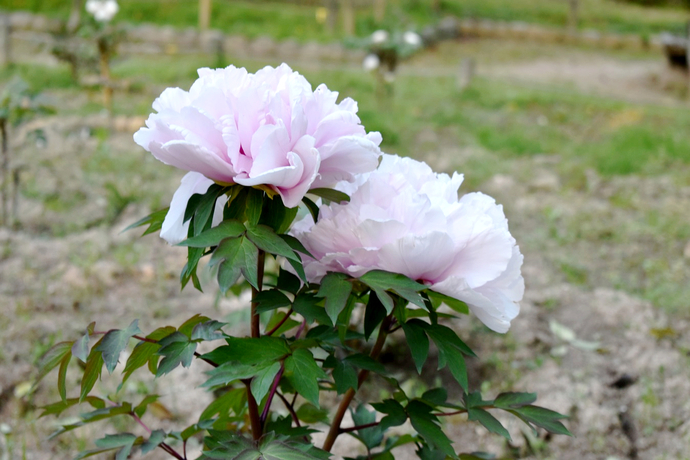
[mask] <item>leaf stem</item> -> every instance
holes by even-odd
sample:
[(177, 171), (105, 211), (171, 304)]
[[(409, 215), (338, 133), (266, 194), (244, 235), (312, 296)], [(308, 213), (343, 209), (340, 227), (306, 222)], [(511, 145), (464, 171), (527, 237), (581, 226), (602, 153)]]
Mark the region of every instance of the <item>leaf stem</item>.
[(380, 422), (374, 422), (370, 423), (357, 426), (355, 426), (347, 428), (340, 428), (339, 432), (342, 434), (342, 433), (346, 433), (368, 428), (376, 426), (380, 424)]
[[(330, 452), (337, 438), (341, 432), (340, 426), (346, 412), (356, 393), (356, 389), (350, 388), (345, 394), (339, 405), (335, 416), (331, 425), (323, 446), (323, 450)], [(385, 343), (390, 325), (392, 316), (390, 315), (382, 321), (376, 342), (370, 353), (370, 357), (375, 360), (379, 357)], [(358, 389), (369, 375), (369, 371), (364, 369), (359, 372), (358, 379)]]
[(273, 382), (270, 390), (269, 395), (261, 415), (261, 421), (262, 427), (264, 424), (268, 416), (270, 407), (274, 396), (278, 388), (278, 386), (284, 372), (284, 363), (281, 362), (281, 366), (279, 371), (276, 375)]
[(272, 336), (289, 318), (293, 312), (293, 308), (290, 308), (283, 319), (281, 319), (279, 323), (274, 326), (271, 330), (265, 333), (265, 335), (270, 336)]
[(294, 409), (294, 405), (289, 402), (282, 393), (278, 392), (276, 392), (276, 394), (283, 402), (285, 406), (290, 413), (293, 420), (297, 427), (301, 427), (301, 425), (297, 415)]
[(263, 283), (265, 259), (265, 253), (263, 250), (259, 250), (257, 266), (257, 288), (252, 287), (251, 319), (251, 337), (256, 338), (261, 337), (260, 328), (260, 317), (257, 312), (258, 304), (255, 300), (258, 294), (261, 292)]
[(257, 402), (252, 394), (250, 385), (252, 379), (242, 380), (246, 387), (247, 395), (248, 413), (250, 418), (250, 422), (253, 439), (256, 440), (260, 439), (262, 435), (262, 425), (259, 413)]

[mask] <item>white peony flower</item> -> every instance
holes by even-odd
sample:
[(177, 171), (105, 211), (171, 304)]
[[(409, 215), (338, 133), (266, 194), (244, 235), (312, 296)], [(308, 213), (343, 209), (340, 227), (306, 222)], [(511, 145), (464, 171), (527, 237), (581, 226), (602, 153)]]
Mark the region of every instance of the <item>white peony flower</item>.
[(93, 15), (96, 20), (100, 22), (109, 22), (120, 9), (116, 0), (87, 0), (85, 7), (88, 12)]
[(383, 30), (377, 30), (372, 34), (371, 38), (371, 42), (374, 44), (380, 44), (385, 43), (388, 39), (389, 35), (387, 31)]
[(384, 154), (379, 169), (340, 189), (352, 195), (348, 204), (332, 204), (320, 207), (319, 220), (316, 225), (310, 215), (293, 225), (292, 232), (317, 259), (305, 257), (304, 268), (310, 282), (319, 282), (328, 271), (345, 272), (357, 278), (371, 270), (380, 269), (402, 274), (426, 284), (433, 290), (465, 302), (476, 316), (493, 331), (507, 332), (511, 320), (517, 316), (524, 289), (524, 282), (520, 270), (523, 258), (509, 230), (502, 208), (490, 197), (481, 193), (471, 193), (458, 198), (458, 189), (462, 181), (462, 175), (435, 174), (426, 163)]
[(368, 72), (370, 72), (378, 68), (380, 64), (380, 60), (378, 56), (375, 54), (368, 54), (364, 59), (362, 63), (363, 69)]
[(422, 39), (417, 33), (410, 31), (404, 33), (403, 37), (403, 41), (408, 44), (415, 47), (418, 47), (422, 45)]

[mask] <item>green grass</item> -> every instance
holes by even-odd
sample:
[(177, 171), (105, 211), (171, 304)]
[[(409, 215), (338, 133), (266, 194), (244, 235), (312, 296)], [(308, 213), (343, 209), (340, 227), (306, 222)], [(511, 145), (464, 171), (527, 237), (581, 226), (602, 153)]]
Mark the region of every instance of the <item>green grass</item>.
[[(361, 36), (383, 26), (392, 29), (415, 27), (419, 28), (436, 22), (450, 14), (460, 17), (470, 17), (535, 23), (555, 27), (564, 27), (567, 23), (568, 5), (565, 0), (441, 0), (439, 11), (433, 11), (430, 0), (389, 0), (387, 14), (382, 24), (377, 24), (369, 7), (358, 10), (356, 18), (356, 33)], [(326, 41), (342, 37), (340, 32), (330, 33), (316, 19), (316, 3), (302, 5), (278, 0), (244, 1), (214, 0), (210, 26), (228, 33), (240, 34), (250, 37), (265, 35), (278, 39), (292, 37), (302, 41)], [(654, 8), (605, 0), (580, 0), (580, 28), (612, 32), (632, 33), (647, 36), (667, 30), (682, 32), (688, 12), (678, 8)], [(194, 0), (120, 0), (120, 9), (116, 20), (136, 23), (149, 22), (172, 25), (178, 27), (197, 27), (198, 2)], [(28, 10), (66, 19), (72, 2), (62, 0), (6, 0), (3, 7), (8, 10)]]

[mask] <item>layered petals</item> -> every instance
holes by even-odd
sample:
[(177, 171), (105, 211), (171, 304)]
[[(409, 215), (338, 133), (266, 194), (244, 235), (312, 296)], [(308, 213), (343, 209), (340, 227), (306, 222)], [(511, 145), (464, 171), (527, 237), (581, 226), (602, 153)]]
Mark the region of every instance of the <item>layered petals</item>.
[(425, 163), (384, 154), (379, 168), (371, 173), (360, 176), (352, 183), (341, 184), (337, 187), (352, 196), (348, 204), (332, 204), (320, 207), (318, 223), (308, 216), (293, 225), (292, 232), (316, 258), (305, 258), (305, 271), (310, 282), (319, 282), (328, 271), (343, 272), (358, 277), (371, 270), (380, 269), (403, 274), (428, 285), (434, 290), (467, 303), (473, 313), (490, 328), (498, 332), (506, 332), (519, 312), (519, 303), (524, 291), (524, 281), (520, 272), (523, 258), (509, 230), (502, 208), (489, 196), (474, 192), (459, 198), (458, 190), (462, 182), (462, 175), (435, 174)]

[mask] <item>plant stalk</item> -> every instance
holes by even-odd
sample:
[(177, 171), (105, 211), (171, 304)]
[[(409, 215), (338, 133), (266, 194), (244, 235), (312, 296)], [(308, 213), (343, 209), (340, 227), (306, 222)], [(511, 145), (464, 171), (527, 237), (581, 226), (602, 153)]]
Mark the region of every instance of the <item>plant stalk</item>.
[[(258, 308), (258, 304), (255, 300), (258, 295), (262, 290), (263, 282), (265, 259), (265, 251), (259, 250), (257, 266), (257, 279), (258, 289), (253, 287), (252, 288), (251, 317), (251, 338), (258, 338), (261, 336), (260, 329), (260, 317), (256, 310)], [(247, 391), (247, 396), (248, 410), (251, 426), (253, 439), (258, 440), (262, 435), (262, 423), (257, 402), (251, 392), (250, 384), (252, 380), (244, 380)]]
[[(345, 394), (339, 405), (335, 416), (331, 425), (323, 446), (323, 450), (330, 452), (337, 438), (342, 432), (340, 426), (346, 412), (356, 393), (356, 389), (350, 388)], [(381, 324), (376, 342), (370, 353), (370, 357), (375, 360), (379, 357), (385, 343), (392, 316), (387, 316)], [(358, 377), (358, 389), (367, 378), (369, 374), (369, 370), (360, 370)]]

